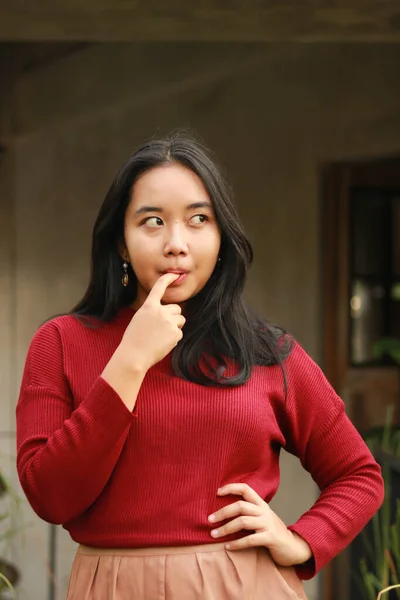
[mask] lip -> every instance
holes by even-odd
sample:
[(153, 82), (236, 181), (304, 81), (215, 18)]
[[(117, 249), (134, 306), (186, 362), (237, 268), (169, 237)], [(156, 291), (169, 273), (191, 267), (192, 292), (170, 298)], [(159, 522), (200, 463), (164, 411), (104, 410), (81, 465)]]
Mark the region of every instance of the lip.
[(189, 273), (189, 271), (181, 269), (169, 269), (165, 271), (164, 270), (163, 274), (172, 273), (180, 276), (170, 284), (170, 287), (178, 286), (183, 283), (186, 279), (186, 278)]

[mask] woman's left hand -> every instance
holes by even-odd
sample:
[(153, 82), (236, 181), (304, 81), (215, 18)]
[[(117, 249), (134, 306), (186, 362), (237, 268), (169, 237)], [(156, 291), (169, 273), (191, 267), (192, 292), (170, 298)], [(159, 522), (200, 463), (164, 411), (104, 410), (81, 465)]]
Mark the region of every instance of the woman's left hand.
[(229, 550), (236, 550), (250, 547), (261, 546), (267, 547), (275, 563), (281, 566), (289, 566), (304, 563), (312, 557), (312, 552), (310, 547), (304, 539), (287, 529), (286, 525), (260, 496), (249, 486), (243, 483), (227, 484), (218, 490), (218, 496), (233, 495), (240, 495), (242, 499), (223, 508), (207, 518), (212, 523), (217, 523), (229, 519), (233, 520), (210, 532), (213, 538), (220, 538), (244, 530), (249, 530), (254, 532), (247, 536), (234, 541), (230, 541), (226, 546)]

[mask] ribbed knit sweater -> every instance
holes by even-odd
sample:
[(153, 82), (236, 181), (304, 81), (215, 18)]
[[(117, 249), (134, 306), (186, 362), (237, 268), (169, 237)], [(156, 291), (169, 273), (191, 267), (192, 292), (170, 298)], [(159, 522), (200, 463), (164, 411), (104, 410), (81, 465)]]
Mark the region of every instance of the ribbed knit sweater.
[[(345, 547), (367, 523), (382, 502), (383, 486), (379, 467), (344, 411), (344, 406), (316, 364), (297, 343), (284, 363), (288, 387), (286, 398), (280, 366), (255, 367), (249, 382), (235, 388), (206, 387), (180, 379), (173, 374), (170, 354), (148, 371), (140, 389), (134, 411), (130, 412), (112, 387), (101, 378), (101, 373), (118, 345), (134, 311), (124, 307), (113, 321), (96, 328), (86, 327), (73, 316), (58, 317), (48, 322), (37, 331), (29, 347), (17, 408), (17, 466), (21, 484), (34, 511), (45, 521), (64, 525), (76, 542), (94, 547), (131, 548), (213, 543), (208, 515), (239, 498), (217, 496), (217, 489), (226, 483), (247, 482), (267, 503), (273, 498), (279, 486), (279, 456), (281, 447), (298, 456), (321, 490), (320, 498), (290, 529), (304, 538), (312, 549), (314, 561), (296, 570), (303, 579), (309, 579)], [(241, 537), (237, 534), (224, 540)]]

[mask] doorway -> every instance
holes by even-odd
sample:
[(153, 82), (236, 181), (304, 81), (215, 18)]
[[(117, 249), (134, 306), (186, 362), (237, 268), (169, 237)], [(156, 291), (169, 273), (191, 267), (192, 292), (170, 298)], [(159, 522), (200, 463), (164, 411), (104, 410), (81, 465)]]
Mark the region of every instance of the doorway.
[[(388, 407), (394, 406), (394, 421), (398, 424), (400, 415), (400, 369), (388, 356), (378, 357), (376, 353), (377, 343), (384, 338), (400, 338), (400, 157), (330, 164), (323, 171), (323, 221), (322, 225), (324, 256), (323, 273), (324, 295), (324, 356), (325, 372), (330, 382), (345, 402), (348, 415), (362, 435), (373, 429), (384, 425)], [(363, 598), (350, 573), (359, 562), (356, 541), (327, 569), (323, 594), (325, 600), (343, 599), (359, 600)]]

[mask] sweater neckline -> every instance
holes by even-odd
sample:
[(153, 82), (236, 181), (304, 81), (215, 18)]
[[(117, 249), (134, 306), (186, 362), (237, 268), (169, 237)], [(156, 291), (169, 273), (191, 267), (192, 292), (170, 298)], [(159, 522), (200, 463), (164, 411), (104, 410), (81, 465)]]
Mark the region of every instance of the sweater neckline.
[(129, 322), (137, 311), (137, 310), (128, 305), (123, 307), (119, 310), (114, 318), (114, 322), (122, 322), (128, 324)]

